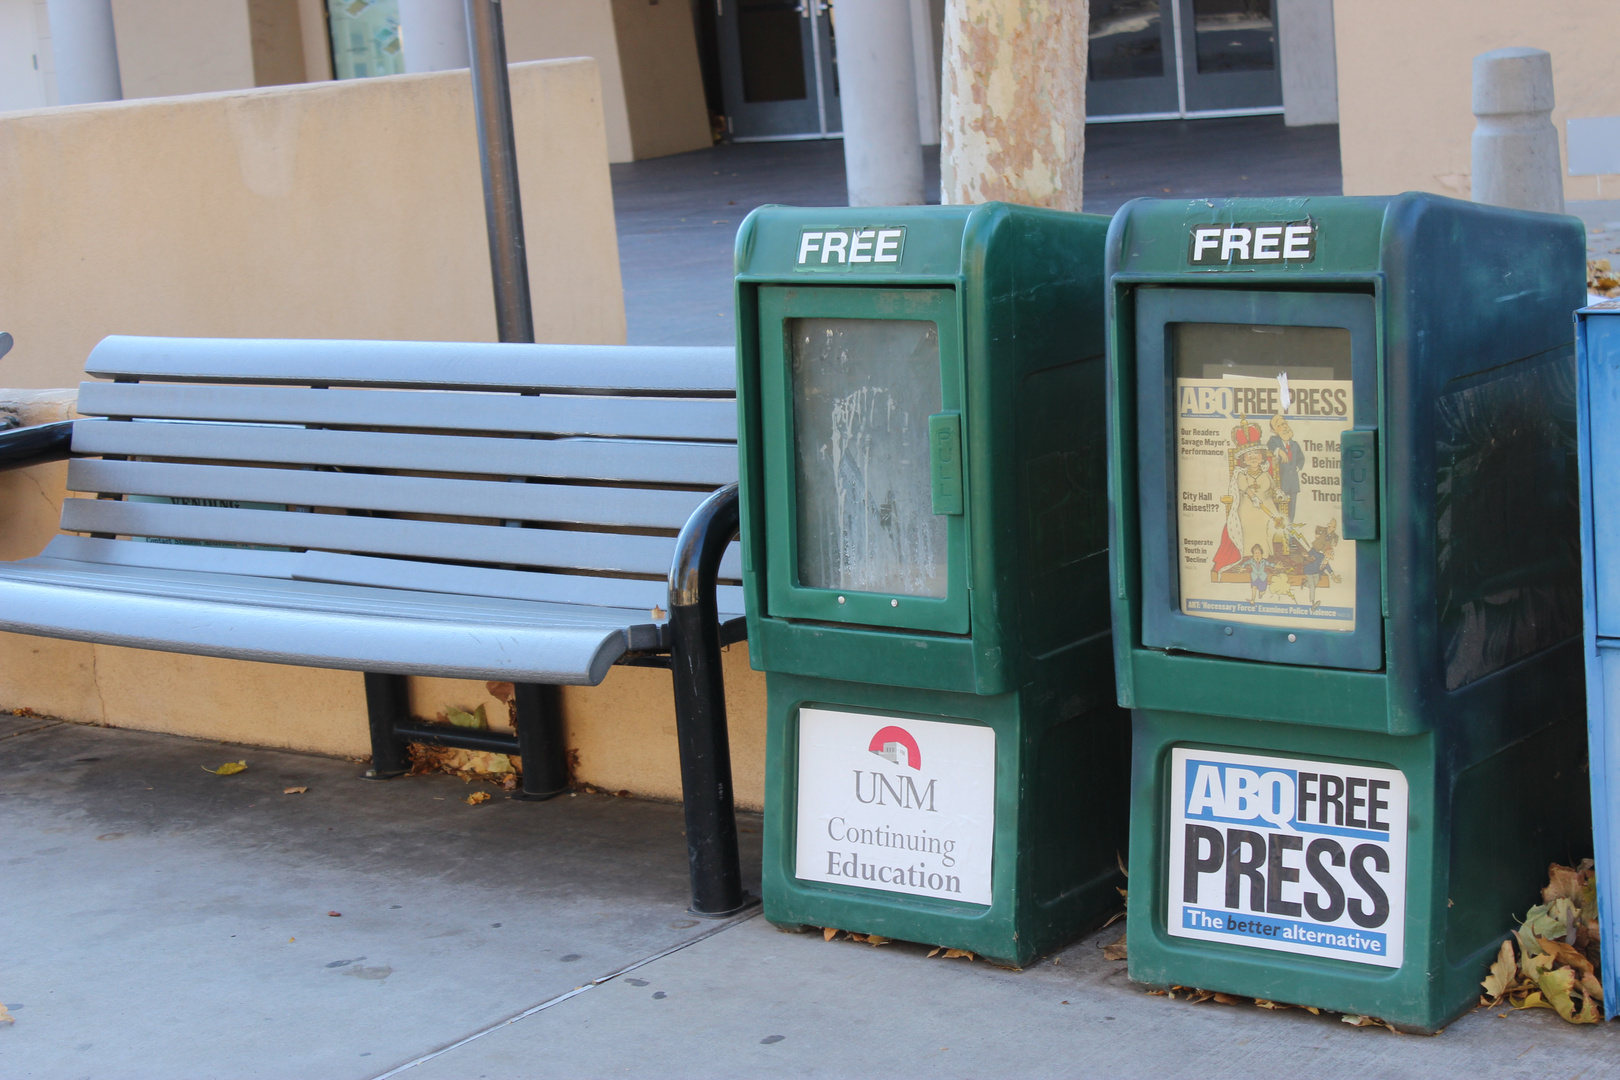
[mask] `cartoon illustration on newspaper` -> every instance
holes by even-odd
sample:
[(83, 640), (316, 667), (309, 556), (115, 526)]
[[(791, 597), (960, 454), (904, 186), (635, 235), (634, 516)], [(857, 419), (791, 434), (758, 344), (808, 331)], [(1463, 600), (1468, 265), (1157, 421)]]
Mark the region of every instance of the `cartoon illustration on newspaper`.
[(1340, 433), (1353, 426), (1351, 381), (1331, 379), (1290, 381), (1285, 373), (1271, 379), (1227, 374), (1222, 378), (1177, 378), (1178, 544), (1182, 611), (1186, 614), (1261, 625), (1347, 631), (1355, 629), (1354, 542), (1343, 540), (1339, 531)]

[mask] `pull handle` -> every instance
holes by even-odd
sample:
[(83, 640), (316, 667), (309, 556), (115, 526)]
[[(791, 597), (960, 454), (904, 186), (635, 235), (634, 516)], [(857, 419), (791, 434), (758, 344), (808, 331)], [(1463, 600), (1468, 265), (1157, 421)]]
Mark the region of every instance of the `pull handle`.
[(964, 511), (961, 422), (959, 413), (952, 411), (929, 416), (930, 465), (933, 514), (938, 515), (962, 515)]
[(1375, 429), (1351, 429), (1340, 434), (1342, 537), (1347, 540), (1373, 540), (1378, 538), (1377, 451)]

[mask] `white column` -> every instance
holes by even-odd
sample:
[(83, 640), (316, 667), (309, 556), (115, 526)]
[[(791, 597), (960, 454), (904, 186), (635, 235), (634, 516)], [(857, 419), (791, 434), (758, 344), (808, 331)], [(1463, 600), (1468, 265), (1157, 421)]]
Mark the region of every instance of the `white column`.
[(1472, 201), (1498, 206), (1554, 213), (1564, 212), (1561, 155), (1557, 131), (1549, 117), (1555, 101), (1550, 53), (1532, 48), (1504, 48), (1481, 54), (1473, 61), (1473, 111), (1478, 121), (1472, 137)]
[(1278, 0), (1276, 7), (1282, 90), (1286, 126), (1301, 126), (1338, 123), (1338, 105), (1336, 55), (1332, 0)]
[(111, 0), (48, 0), (47, 5), (58, 92), (58, 103), (65, 105), (121, 100), (123, 96), (116, 46)]
[(1002, 201), (1073, 211), (1082, 210), (1088, 15), (1088, 0), (947, 0), (942, 123), (942, 202), (965, 204)]
[(469, 42), (463, 0), (399, 0), (400, 33), (406, 72), (414, 73), (469, 68)]
[(913, 205), (925, 202), (911, 18), (910, 0), (840, 0), (837, 7), (838, 67), (848, 193), (850, 206)]

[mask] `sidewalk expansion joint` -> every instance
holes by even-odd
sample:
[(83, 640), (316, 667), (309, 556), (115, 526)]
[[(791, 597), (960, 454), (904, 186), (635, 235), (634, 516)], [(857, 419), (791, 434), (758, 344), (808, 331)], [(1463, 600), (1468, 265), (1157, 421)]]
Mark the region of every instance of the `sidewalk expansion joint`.
[(10, 732), (0, 735), (0, 741), (25, 735), (49, 729), (57, 726), (61, 726), (66, 721), (50, 721), (38, 726), (17, 731)]
[(703, 933), (566, 992), (553, 997), (451, 1043), (413, 1059), (377, 1076), (372, 1080), (387, 1080), (531, 1016), (576, 997), (588, 991), (710, 938), (759, 915), (763, 909), (756, 905), (743, 913), (714, 926)]

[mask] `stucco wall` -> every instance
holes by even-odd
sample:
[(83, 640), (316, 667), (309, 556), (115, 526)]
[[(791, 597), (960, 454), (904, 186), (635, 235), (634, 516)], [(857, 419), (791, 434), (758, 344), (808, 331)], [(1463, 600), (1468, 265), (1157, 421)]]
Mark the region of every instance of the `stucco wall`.
[(631, 161), (634, 155), (611, 0), (503, 0), (503, 16), (509, 62), (565, 57), (594, 57), (600, 67), (608, 160), (612, 162)]
[[(4, 363), (7, 383), (17, 388), (75, 385), (90, 348), (107, 333), (494, 340), (490, 277), (469, 86), (464, 73), (449, 72), (17, 113), (0, 119), (0, 325), (18, 339)], [(68, 719), (357, 756), (370, 750), (359, 674), (199, 658), (0, 634), (0, 708), (25, 708)], [(537, 330), (543, 341), (622, 343), (625, 326), (597, 71), (589, 59), (513, 65), (512, 83)], [(672, 798), (679, 790), (669, 675), (655, 670), (619, 669), (599, 688), (564, 691), (565, 722), (585, 780), (611, 789)], [(57, 465), (0, 475), (0, 559), (37, 553), (55, 531), (66, 467)], [(739, 795), (758, 806), (763, 772), (763, 689), (739, 645), (729, 654)], [(412, 696), (422, 716), (486, 700), (483, 684), (418, 679)]]
[(712, 141), (699, 64), (694, 26), (689, 8), (685, 4), (644, 0), (612, 0), (612, 13), (625, 94), (631, 151), (636, 160), (709, 147)]
[[(5, 382), (13, 387), (73, 385), (92, 346), (108, 333), (479, 340), (495, 339), (489, 265), (469, 83), (464, 73), (449, 72), (17, 113), (0, 121), (0, 325), (14, 333), (18, 346), (5, 360)], [(548, 341), (622, 342), (625, 324), (596, 71), (588, 59), (513, 65), (512, 83), (536, 325)]]
[(124, 98), (129, 99), (227, 90), (255, 86), (248, 0), (111, 0)]
[[(1611, 0), (1573, 0), (1530, 6), (1510, 0), (1473, 0), (1469, 3), (1425, 4), (1401, 0), (1335, 0), (1334, 15), (1339, 81), (1340, 136), (1345, 194), (1384, 194), (1417, 189), (1468, 199), (1470, 193), (1471, 85), (1472, 57), (1505, 46), (1541, 47), (1552, 54), (1557, 106), (1552, 116), (1563, 143), (1566, 119), (1620, 114), (1620, 81), (1615, 78), (1615, 51), (1620, 39)], [(1568, 177), (1565, 152), (1565, 199), (1598, 198), (1596, 177)], [(1610, 197), (1620, 186), (1607, 177)]]

